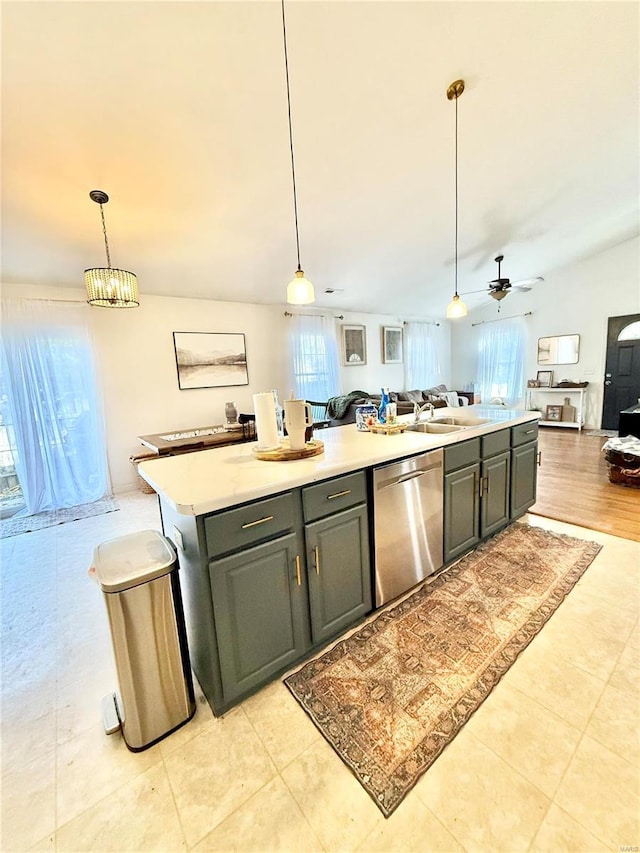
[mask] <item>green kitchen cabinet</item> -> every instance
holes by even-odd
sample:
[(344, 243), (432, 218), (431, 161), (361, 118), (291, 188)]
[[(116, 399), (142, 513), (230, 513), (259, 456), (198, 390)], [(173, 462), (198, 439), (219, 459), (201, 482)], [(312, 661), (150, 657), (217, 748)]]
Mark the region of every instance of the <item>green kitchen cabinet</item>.
[(444, 562), (448, 563), (460, 556), (508, 524), (510, 519), (510, 500), (511, 436), (508, 428), (444, 448)]
[(538, 422), (530, 422), (511, 427), (511, 465), (510, 488), (510, 516), (512, 520), (524, 514), (536, 502), (537, 480), (537, 466), (540, 460), (538, 449)]
[(510, 519), (510, 482), (511, 454), (509, 450), (487, 459), (483, 459), (481, 466), (480, 505), (480, 537), (483, 539), (494, 534), (500, 529), (508, 524)]
[[(479, 490), (480, 464), (476, 463), (444, 475), (444, 562), (448, 563), (465, 553), (480, 542)], [(445, 471), (446, 469), (446, 447), (445, 449)]]
[(306, 591), (303, 581), (300, 555), (297, 551), (297, 536), (293, 533), (211, 562), (209, 568), (219, 654), (220, 669), (225, 701), (232, 701), (249, 692), (301, 657), (309, 647), (306, 625)]
[(368, 520), (366, 503), (305, 525), (306, 559), (309, 596), (312, 640), (315, 645), (330, 639), (362, 618), (371, 610), (372, 590), (369, 553)]

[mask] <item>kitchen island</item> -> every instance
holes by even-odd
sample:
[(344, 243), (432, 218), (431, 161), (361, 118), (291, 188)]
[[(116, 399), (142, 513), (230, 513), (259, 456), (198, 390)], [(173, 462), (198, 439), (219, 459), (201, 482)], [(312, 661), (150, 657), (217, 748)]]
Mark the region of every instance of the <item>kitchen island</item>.
[(322, 430), (324, 454), (302, 460), (269, 463), (255, 458), (252, 443), (145, 461), (139, 467), (140, 474), (158, 492), (164, 533), (178, 549), (192, 667), (215, 714), (221, 713), (371, 613), (375, 574), (372, 490), (374, 468), (443, 448), (443, 563), (449, 563), (524, 513), (535, 500), (538, 413), (475, 406), (464, 409), (438, 409), (437, 418), (475, 418), (485, 422), (449, 432), (431, 433), (409, 431), (391, 436), (358, 431), (353, 424)]

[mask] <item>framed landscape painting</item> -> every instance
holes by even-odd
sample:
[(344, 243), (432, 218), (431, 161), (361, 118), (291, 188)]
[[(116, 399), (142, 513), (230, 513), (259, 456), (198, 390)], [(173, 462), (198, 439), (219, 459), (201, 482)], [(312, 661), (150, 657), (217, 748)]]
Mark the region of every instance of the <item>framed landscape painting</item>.
[(402, 327), (394, 327), (382, 326), (382, 357), (383, 363), (390, 364), (403, 363), (403, 331)]
[(246, 358), (245, 334), (239, 333), (182, 332), (173, 332), (179, 389), (183, 390), (201, 388), (247, 385), (249, 383)]

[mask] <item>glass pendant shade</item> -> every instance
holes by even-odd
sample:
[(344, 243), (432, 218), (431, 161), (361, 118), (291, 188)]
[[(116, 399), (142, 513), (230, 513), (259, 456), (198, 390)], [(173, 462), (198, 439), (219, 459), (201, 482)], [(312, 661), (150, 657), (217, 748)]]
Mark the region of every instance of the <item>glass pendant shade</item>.
[(136, 275), (128, 271), (115, 268), (91, 268), (84, 271), (87, 294), (87, 300), (89, 304), (102, 307), (135, 307), (139, 306), (138, 288)]
[(302, 270), (297, 270), (294, 279), (287, 285), (287, 304), (302, 305), (313, 303), (315, 300), (314, 286), (310, 280), (306, 279)]
[(467, 316), (467, 305), (461, 300), (459, 295), (455, 294), (453, 297), (452, 302), (448, 305), (446, 313), (447, 318), (459, 318)]
[(506, 290), (492, 290), (490, 294), (493, 299), (500, 301), (507, 295), (508, 291)]

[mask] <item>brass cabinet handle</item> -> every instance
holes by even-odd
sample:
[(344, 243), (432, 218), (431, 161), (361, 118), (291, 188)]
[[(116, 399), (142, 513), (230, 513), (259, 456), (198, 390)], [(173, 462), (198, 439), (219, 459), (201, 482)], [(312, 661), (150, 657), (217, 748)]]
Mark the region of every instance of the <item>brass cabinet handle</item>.
[[(478, 493), (480, 498), (482, 498), (483, 494), (483, 492), (484, 478), (480, 476), (481, 477), (478, 477), (479, 488), (479, 492)], [(474, 477), (475, 479), (475, 475), (474, 473)]]
[(535, 429), (532, 429), (525, 431), (525, 434), (531, 434), (535, 432)]
[(351, 493), (351, 489), (347, 489), (334, 494), (330, 495), (327, 496), (327, 500), (331, 500), (337, 498), (345, 496)]
[(297, 585), (301, 587), (301, 563), (300, 556), (296, 555), (296, 569)]
[(247, 529), (267, 522), (273, 520), (274, 516), (268, 516), (248, 523), (242, 524), (242, 529)]
[(537, 462), (538, 466), (541, 466), (541, 450), (539, 450), (537, 456)]
[(315, 570), (317, 575), (319, 575), (320, 571), (319, 547), (317, 544), (315, 547), (314, 545), (314, 550)]
[(490, 489), (489, 486), (489, 475), (487, 474), (483, 479), (485, 480), (485, 484), (484, 488), (485, 494), (489, 494)]

